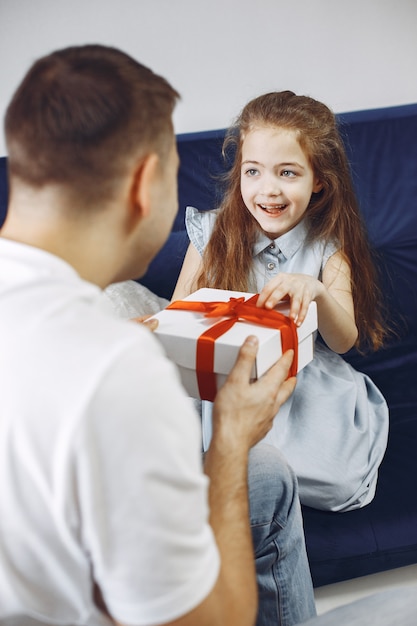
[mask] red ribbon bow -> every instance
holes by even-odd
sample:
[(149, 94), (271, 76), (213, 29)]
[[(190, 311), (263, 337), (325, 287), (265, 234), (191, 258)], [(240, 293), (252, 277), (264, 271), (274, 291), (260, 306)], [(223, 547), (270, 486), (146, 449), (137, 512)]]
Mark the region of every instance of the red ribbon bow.
[(226, 317), (201, 334), (197, 341), (196, 356), (196, 368), (199, 391), (201, 399), (213, 401), (217, 392), (216, 379), (214, 371), (214, 358), (215, 340), (226, 332), (239, 320), (244, 320), (256, 324), (280, 330), (281, 335), (282, 353), (289, 349), (294, 349), (294, 357), (289, 375), (293, 376), (297, 373), (298, 365), (298, 340), (296, 327), (292, 319), (275, 310), (264, 309), (256, 306), (258, 293), (245, 301), (244, 297), (236, 298), (232, 297), (227, 301), (204, 302), (190, 301), (174, 301), (166, 309), (187, 310), (204, 313), (205, 317)]

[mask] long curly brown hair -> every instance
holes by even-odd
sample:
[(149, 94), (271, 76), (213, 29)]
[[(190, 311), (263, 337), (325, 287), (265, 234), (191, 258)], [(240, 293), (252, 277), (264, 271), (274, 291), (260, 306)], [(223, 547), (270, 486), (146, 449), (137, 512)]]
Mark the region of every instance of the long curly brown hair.
[(324, 104), (310, 97), (296, 95), (290, 91), (268, 93), (256, 98), (248, 103), (226, 135), (223, 150), (225, 156), (231, 148), (235, 154), (233, 163), (226, 176), (225, 191), (213, 232), (203, 255), (203, 271), (198, 280), (198, 286), (208, 286), (214, 288), (247, 291), (252, 267), (252, 248), (260, 228), (257, 222), (246, 208), (241, 195), (240, 180), (242, 142), (248, 132), (254, 128), (267, 126), (295, 131), (299, 143), (308, 158), (314, 173), (322, 185), (321, 192), (313, 193), (306, 214), (309, 226), (308, 241), (323, 240), (334, 240), (338, 243), (350, 267), (356, 322), (358, 329), (357, 348), (367, 346), (375, 350), (382, 346), (386, 331), (382, 311), (382, 301), (373, 256), (354, 190), (344, 144), (333, 112)]

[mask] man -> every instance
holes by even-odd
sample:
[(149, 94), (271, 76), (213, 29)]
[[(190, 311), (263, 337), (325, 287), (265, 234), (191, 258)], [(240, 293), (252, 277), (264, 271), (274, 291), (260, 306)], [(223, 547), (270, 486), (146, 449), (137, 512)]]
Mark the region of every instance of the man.
[[(2, 403), (0, 425), (0, 624), (138, 624), (206, 625), (297, 624), (315, 613), (294, 475), (275, 450), (254, 446), (270, 428), (273, 416), (295, 387), (294, 379), (286, 380), (292, 357), (289, 352), (255, 385), (248, 382), (258, 344), (253, 336), (246, 341), (233, 371), (215, 401), (213, 442), (201, 469), (199, 421), (179, 382), (178, 374), (147, 327), (115, 319), (106, 307), (102, 290), (110, 284), (142, 275), (170, 231), (177, 208), (177, 155), (171, 117), (178, 94), (166, 81), (118, 50), (96, 45), (63, 49), (36, 62), (17, 90), (6, 113), (5, 128), (9, 157), (10, 202), (0, 241), (0, 374)], [(259, 602), (254, 563), (255, 549)], [(248, 499), (248, 472), (251, 492)]]

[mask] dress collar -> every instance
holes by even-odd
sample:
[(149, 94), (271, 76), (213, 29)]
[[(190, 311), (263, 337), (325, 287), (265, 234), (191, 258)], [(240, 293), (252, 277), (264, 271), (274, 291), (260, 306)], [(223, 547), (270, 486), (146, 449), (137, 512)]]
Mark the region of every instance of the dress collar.
[(307, 235), (307, 228), (305, 220), (302, 220), (291, 230), (272, 241), (264, 232), (259, 232), (258, 238), (253, 247), (253, 256), (256, 256), (268, 248), (270, 248), (272, 242), (275, 243), (275, 247), (270, 249), (270, 253), (277, 255), (281, 252), (282, 254), (287, 260), (295, 254), (304, 243)]

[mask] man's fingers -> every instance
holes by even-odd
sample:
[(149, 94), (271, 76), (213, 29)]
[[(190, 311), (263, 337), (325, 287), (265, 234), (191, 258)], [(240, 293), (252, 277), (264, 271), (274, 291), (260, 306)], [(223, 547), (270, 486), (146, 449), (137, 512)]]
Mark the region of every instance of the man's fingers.
[[(279, 399), (290, 396), (294, 388), (295, 384), (295, 380), (289, 379), (288, 384), (283, 385), (284, 381), (288, 380), (289, 372), (294, 356), (294, 350), (287, 350), (280, 358), (261, 378), (258, 383), (267, 385), (272, 383), (283, 387), (278, 394)], [(235, 364), (229, 375), (228, 380), (239, 382), (245, 381), (249, 382), (253, 366), (254, 365), (259, 344), (258, 340), (256, 336), (249, 336), (245, 341), (241, 347)]]
[(294, 350), (287, 350), (279, 360), (261, 379), (265, 384), (269, 385), (272, 383), (277, 390), (275, 398), (275, 412), (277, 412), (282, 404), (290, 397), (294, 390), (296, 383), (296, 377), (292, 377), (288, 378), (291, 365), (293, 360), (294, 354)]
[(251, 372), (255, 361), (258, 350), (259, 342), (256, 336), (250, 336), (246, 338), (239, 351), (237, 359), (235, 364), (229, 375), (229, 380), (232, 380), (249, 382), (251, 376)]
[(277, 402), (279, 407), (291, 396), (294, 391), (296, 384), (296, 377), (291, 377), (284, 381), (280, 386), (277, 396)]
[(153, 331), (158, 327), (159, 321), (156, 319), (154, 318), (144, 322), (143, 323), (149, 330)]
[(264, 375), (264, 379), (272, 378), (280, 382), (285, 381), (288, 377), (290, 368), (293, 361), (294, 355), (294, 350), (287, 350), (273, 366)]
[(148, 314), (147, 316), (143, 316), (134, 318), (131, 318), (131, 321), (145, 325), (149, 330), (153, 331), (158, 327), (159, 321), (155, 318), (148, 319), (151, 317)]

